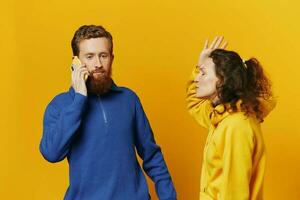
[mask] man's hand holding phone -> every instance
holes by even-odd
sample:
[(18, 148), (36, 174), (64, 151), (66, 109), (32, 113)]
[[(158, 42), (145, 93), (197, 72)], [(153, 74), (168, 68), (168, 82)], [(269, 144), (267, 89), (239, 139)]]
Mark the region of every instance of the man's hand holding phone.
[(72, 71), (71, 77), (72, 81), (72, 87), (74, 88), (75, 92), (79, 93), (85, 96), (87, 96), (87, 90), (86, 85), (85, 83), (88, 77), (89, 73), (86, 66), (82, 64), (77, 56), (76, 55), (73, 59), (71, 67)]

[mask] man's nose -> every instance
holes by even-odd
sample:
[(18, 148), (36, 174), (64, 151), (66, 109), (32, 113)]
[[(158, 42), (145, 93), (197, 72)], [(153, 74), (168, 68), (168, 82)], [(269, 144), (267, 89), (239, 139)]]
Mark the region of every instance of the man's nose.
[(100, 57), (96, 57), (95, 64), (95, 68), (99, 68), (103, 67)]

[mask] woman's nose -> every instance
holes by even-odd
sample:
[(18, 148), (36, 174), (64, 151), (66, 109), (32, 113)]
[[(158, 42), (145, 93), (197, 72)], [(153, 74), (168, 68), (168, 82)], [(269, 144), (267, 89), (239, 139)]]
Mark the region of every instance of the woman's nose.
[(194, 82), (198, 82), (201, 75), (199, 72), (195, 77), (194, 80)]

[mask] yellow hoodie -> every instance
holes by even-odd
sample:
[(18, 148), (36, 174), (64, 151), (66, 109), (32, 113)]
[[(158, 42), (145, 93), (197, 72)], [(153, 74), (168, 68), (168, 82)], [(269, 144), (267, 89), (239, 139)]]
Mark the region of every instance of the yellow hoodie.
[[(206, 128), (209, 132), (204, 149), (201, 177), (200, 196), (200, 200), (263, 200), (263, 182), (265, 170), (265, 147), (262, 133), (260, 123), (255, 117), (247, 116), (239, 109), (241, 101), (237, 103), (238, 112), (231, 112), (224, 108), (226, 105), (219, 105), (214, 108), (209, 100), (203, 99), (196, 97), (196, 87), (194, 79), (199, 72), (198, 68), (195, 68), (188, 83), (186, 100), (188, 109), (190, 113), (202, 127)], [(276, 105), (274, 100), (262, 101), (263, 116), (265, 117)]]

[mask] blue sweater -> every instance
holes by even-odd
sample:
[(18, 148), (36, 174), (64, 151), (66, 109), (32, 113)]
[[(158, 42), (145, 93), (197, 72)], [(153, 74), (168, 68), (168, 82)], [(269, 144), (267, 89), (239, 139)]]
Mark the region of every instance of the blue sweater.
[(59, 94), (50, 102), (45, 111), (43, 125), (43, 135), (40, 145), (40, 150), (45, 159), (51, 162), (58, 162), (67, 157), (69, 164), (69, 186), (65, 195), (65, 200), (146, 200), (150, 199), (147, 185), (144, 174), (137, 160), (136, 151), (143, 161), (143, 168), (147, 175), (154, 181), (157, 194), (160, 200), (176, 200), (176, 193), (160, 148), (156, 143), (149, 123), (137, 95), (132, 91), (126, 88), (119, 87), (114, 84), (109, 92), (104, 95), (89, 94), (86, 96), (76, 93), (72, 87), (68, 92)]

